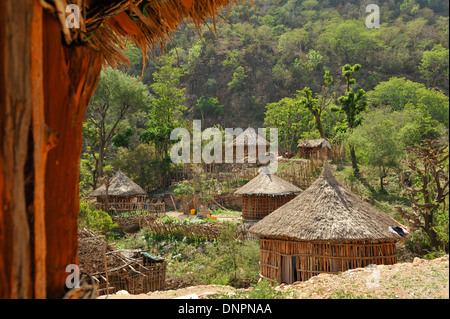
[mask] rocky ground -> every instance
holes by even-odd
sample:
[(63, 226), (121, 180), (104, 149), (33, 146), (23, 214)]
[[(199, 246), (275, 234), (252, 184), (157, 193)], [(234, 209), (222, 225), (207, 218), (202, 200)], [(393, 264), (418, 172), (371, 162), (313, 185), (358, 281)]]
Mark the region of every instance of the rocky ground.
[[(282, 285), (275, 287), (275, 291), (293, 292), (288, 295), (300, 299), (357, 299), (361, 298), (374, 299), (422, 299), (449, 298), (449, 255), (429, 261), (416, 257), (412, 263), (400, 263), (393, 265), (380, 265), (370, 268), (363, 268), (353, 269), (337, 275), (327, 274), (322, 274), (304, 282), (297, 282), (290, 285)], [(202, 285), (173, 290), (151, 292), (146, 294), (132, 295), (124, 291), (108, 296), (107, 299), (169, 299), (187, 296), (203, 299), (220, 294), (232, 294), (236, 292), (235, 288), (227, 286)], [(251, 292), (252, 288), (239, 290), (243, 292)], [(101, 296), (102, 300), (107, 297)]]

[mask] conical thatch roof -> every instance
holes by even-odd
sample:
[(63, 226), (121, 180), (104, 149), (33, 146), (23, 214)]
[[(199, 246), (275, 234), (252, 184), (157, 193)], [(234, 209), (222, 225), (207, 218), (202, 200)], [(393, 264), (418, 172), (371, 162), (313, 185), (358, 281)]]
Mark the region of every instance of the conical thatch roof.
[[(119, 170), (112, 178), (110, 182), (110, 185), (108, 189), (108, 196), (130, 196), (145, 195), (147, 194), (140, 186), (135, 183), (127, 176)], [(106, 186), (102, 185), (95, 190), (90, 194), (91, 197), (95, 197), (106, 196)]]
[(262, 237), (272, 237), (311, 241), (340, 241), (363, 240), (373, 241), (386, 240), (398, 240), (403, 238), (394, 229), (402, 226), (390, 217), (362, 200), (342, 186), (334, 177), (326, 160), (321, 176), (308, 188), (291, 201), (277, 209), (250, 228), (251, 232)]
[(295, 193), (300, 193), (301, 189), (294, 185), (286, 181), (275, 175), (271, 174), (260, 173), (259, 175), (254, 178), (242, 187), (235, 191), (235, 194), (240, 195), (285, 195)]

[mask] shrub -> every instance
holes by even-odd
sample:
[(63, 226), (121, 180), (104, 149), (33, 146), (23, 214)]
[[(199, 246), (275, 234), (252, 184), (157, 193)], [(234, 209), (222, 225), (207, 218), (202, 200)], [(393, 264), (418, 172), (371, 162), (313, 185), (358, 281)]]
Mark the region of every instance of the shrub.
[(116, 223), (114, 223), (111, 217), (107, 212), (97, 209), (88, 203), (80, 203), (80, 208), (78, 222), (79, 227), (85, 227), (90, 229), (94, 231), (98, 231), (106, 233), (107, 232), (118, 226)]
[(252, 284), (252, 289), (245, 291), (237, 291), (233, 294), (229, 294), (225, 293), (216, 295), (218, 296), (213, 296), (213, 298), (224, 299), (283, 299), (296, 298), (296, 293), (294, 289), (283, 291), (279, 291), (275, 290), (275, 284), (273, 287), (268, 280), (262, 280), (256, 284)]

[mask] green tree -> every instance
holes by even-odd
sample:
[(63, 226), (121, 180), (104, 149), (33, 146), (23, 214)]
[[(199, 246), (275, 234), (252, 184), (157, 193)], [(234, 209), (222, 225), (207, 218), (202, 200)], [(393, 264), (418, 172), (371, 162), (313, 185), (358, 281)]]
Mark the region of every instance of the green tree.
[[(94, 136), (98, 138), (97, 145), (91, 145), (92, 148), (90, 153), (97, 162), (94, 167), (98, 174), (94, 174), (94, 187), (96, 186), (97, 178), (103, 177), (104, 160), (113, 139), (119, 130), (126, 126), (126, 119), (128, 115), (140, 109), (145, 109), (150, 101), (150, 97), (147, 86), (141, 82), (139, 82), (137, 77), (130, 76), (120, 71), (109, 68), (102, 72), (98, 86), (90, 102), (86, 113), (85, 126), (85, 132), (89, 131), (88, 135), (90, 140)], [(98, 155), (96, 156), (94, 152), (95, 148)]]
[[(361, 120), (360, 113), (366, 110), (367, 102), (363, 100), (366, 92), (362, 89), (357, 90), (359, 91), (354, 92), (351, 86), (356, 84), (355, 74), (361, 70), (361, 65), (357, 64), (353, 66), (346, 64), (342, 69), (342, 74), (346, 81), (346, 92), (341, 96), (338, 99), (340, 106), (332, 108), (331, 110), (346, 114), (346, 118), (339, 125), (338, 129), (345, 132), (350, 130), (350, 132), (361, 124)], [(359, 169), (357, 163), (356, 155), (354, 146), (350, 144), (350, 152), (354, 176), (359, 175)]]
[(324, 127), (322, 122), (323, 118), (326, 114), (326, 110), (334, 100), (329, 95), (329, 87), (333, 82), (333, 78), (328, 71), (326, 71), (324, 77), (325, 84), (322, 88), (322, 94), (319, 96), (313, 97), (313, 94), (310, 88), (307, 87), (300, 91), (297, 91), (297, 105), (304, 108), (308, 109), (313, 115), (316, 123), (316, 127), (322, 139), (327, 139), (325, 132)]
[(429, 87), (439, 87), (448, 90), (449, 74), (449, 49), (444, 48), (441, 44), (436, 44), (432, 50), (423, 52), (423, 57), (419, 66), (420, 73), (422, 77), (426, 82)]
[(298, 108), (296, 100), (291, 98), (284, 98), (277, 102), (267, 104), (265, 115), (264, 124), (269, 127), (278, 128), (278, 132), (279, 146), (281, 150), (289, 152), (294, 151), (300, 138), (302, 133), (310, 131), (310, 127), (309, 123), (314, 120), (312, 114), (305, 108)]
[(371, 91), (367, 92), (367, 97), (368, 105), (373, 108), (387, 107), (392, 111), (401, 111), (409, 104), (421, 109), (424, 113), (430, 115), (431, 119), (438, 121), (444, 124), (448, 129), (449, 125), (449, 98), (445, 94), (438, 90), (426, 88), (424, 84), (415, 82), (402, 78), (393, 77), (386, 81), (381, 82)]
[[(405, 209), (399, 206), (396, 206), (397, 211), (404, 217), (411, 222), (413, 226), (421, 229), (428, 235), (431, 247), (437, 249), (446, 248), (448, 252), (448, 238), (447, 241), (447, 248), (441, 238), (445, 236), (439, 236), (436, 228), (441, 220), (448, 220), (448, 210), (447, 208), (449, 192), (449, 158), (448, 145), (440, 146), (437, 141), (425, 140), (423, 146), (419, 146), (415, 148), (407, 148), (408, 154), (405, 164), (407, 165), (412, 175), (412, 186), (404, 185), (404, 189), (412, 204), (412, 212)], [(446, 214), (446, 218), (442, 217)]]
[(207, 98), (203, 96), (201, 96), (197, 101), (195, 108), (199, 110), (201, 114), (203, 124), (205, 121), (205, 115), (216, 115), (224, 113), (223, 112), (223, 105), (220, 105), (218, 99), (213, 97)]
[(245, 70), (244, 67), (240, 66), (238, 66), (235, 70), (235, 72), (233, 73), (231, 82), (228, 83), (228, 88), (231, 90), (236, 90), (242, 86), (244, 85), (244, 81), (245, 79), (248, 75), (245, 74)]
[(362, 161), (367, 164), (378, 168), (380, 184), (380, 189), (384, 191), (384, 185), (383, 181), (391, 169), (399, 167), (400, 162), (403, 154), (404, 144), (399, 133), (402, 123), (394, 116), (385, 109), (377, 109), (371, 112), (367, 112), (364, 117), (364, 123), (353, 130), (349, 139), (351, 144), (357, 147), (358, 155)]
[(179, 88), (180, 84), (180, 79), (186, 72), (183, 66), (177, 67), (173, 67), (175, 57), (169, 54), (161, 57), (159, 60), (160, 65), (157, 67), (157, 71), (153, 73), (153, 82), (150, 87), (155, 96), (151, 103), (151, 107), (148, 116), (147, 129), (141, 135), (141, 141), (148, 143), (152, 142), (155, 145), (161, 160), (168, 156), (170, 142), (170, 133), (174, 128), (183, 126), (182, 117), (182, 112), (187, 108), (184, 104), (185, 98), (185, 88)]

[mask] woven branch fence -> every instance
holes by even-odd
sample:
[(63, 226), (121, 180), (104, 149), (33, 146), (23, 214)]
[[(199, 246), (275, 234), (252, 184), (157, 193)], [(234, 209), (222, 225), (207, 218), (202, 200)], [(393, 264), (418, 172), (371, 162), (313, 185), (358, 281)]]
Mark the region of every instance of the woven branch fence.
[[(223, 227), (228, 227), (228, 225), (207, 223), (208, 224), (179, 224), (170, 222), (166, 223), (156, 221), (145, 224), (150, 233), (166, 236), (178, 236), (185, 237), (189, 239), (205, 239), (211, 241), (218, 239), (221, 236)], [(241, 224), (238, 228), (236, 236), (241, 238), (242, 240), (255, 239), (256, 237), (248, 232), (249, 225), (245, 224)]]

